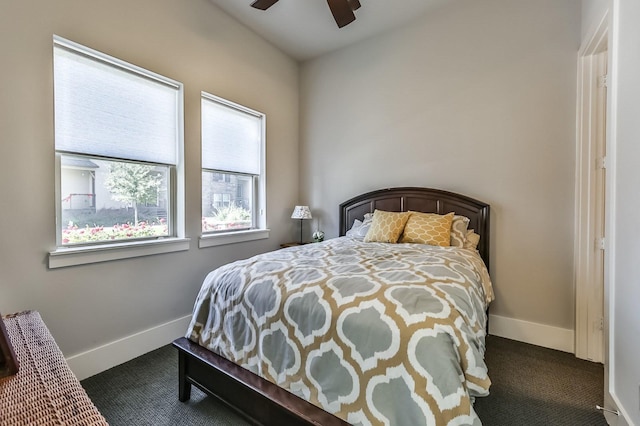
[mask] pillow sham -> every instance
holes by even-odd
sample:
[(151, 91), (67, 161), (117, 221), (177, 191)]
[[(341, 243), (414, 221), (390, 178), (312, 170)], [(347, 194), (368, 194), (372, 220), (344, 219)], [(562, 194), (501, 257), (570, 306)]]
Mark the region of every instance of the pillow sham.
[(480, 236), (479, 235), (475, 233), (473, 229), (467, 231), (465, 241), (463, 248), (468, 249), (476, 250), (478, 244), (480, 240)]
[(444, 215), (429, 213), (412, 212), (405, 226), (404, 231), (400, 240), (401, 243), (412, 243), (425, 244), (445, 247), (450, 246), (451, 230), (452, 221), (454, 216), (454, 212)]
[(366, 213), (363, 221), (355, 219), (353, 224), (350, 230), (346, 232), (345, 236), (346, 236), (360, 240), (363, 240), (371, 226), (373, 214), (371, 213)]
[(353, 223), (351, 228), (346, 232), (345, 236), (351, 237), (355, 237), (357, 234), (359, 229), (362, 225), (362, 224), (361, 220), (355, 219)]
[(454, 214), (451, 227), (450, 242), (450, 246), (457, 247), (464, 247), (468, 226), (470, 222), (470, 219), (464, 216)]
[(398, 239), (403, 231), (404, 227), (412, 213), (407, 212), (391, 212), (379, 210), (375, 210), (373, 216), (370, 228), (364, 238), (364, 242), (374, 242), (397, 243)]

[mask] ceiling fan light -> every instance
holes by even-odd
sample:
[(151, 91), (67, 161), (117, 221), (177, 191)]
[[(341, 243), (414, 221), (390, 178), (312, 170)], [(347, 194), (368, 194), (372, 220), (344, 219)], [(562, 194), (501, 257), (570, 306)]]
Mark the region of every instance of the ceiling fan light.
[(348, 0), (327, 0), (327, 2), (338, 27), (341, 28), (347, 25), (355, 20), (355, 15), (351, 6)]
[(262, 10), (265, 10), (274, 5), (278, 0), (256, 0), (251, 3), (251, 7)]
[[(327, 0), (329, 7), (338, 27), (341, 28), (352, 22), (356, 19), (354, 12), (361, 7), (360, 0)], [(249, 5), (252, 7), (261, 10), (266, 10), (275, 4), (279, 0), (255, 0)]]

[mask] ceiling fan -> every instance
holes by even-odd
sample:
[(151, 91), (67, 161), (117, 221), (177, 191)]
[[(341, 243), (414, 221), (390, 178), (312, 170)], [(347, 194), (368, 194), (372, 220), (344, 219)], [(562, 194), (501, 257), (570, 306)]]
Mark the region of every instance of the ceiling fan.
[[(360, 8), (361, 5), (359, 0), (327, 0), (328, 5), (335, 20), (339, 28), (342, 28), (355, 20), (355, 16), (354, 11)], [(256, 0), (251, 3), (252, 7), (262, 10), (266, 10), (277, 2), (279, 0)]]

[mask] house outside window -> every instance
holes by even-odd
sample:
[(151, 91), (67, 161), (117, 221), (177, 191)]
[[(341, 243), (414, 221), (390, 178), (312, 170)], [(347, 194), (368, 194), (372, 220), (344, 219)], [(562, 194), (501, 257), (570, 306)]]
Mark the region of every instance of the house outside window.
[(265, 184), (264, 162), (265, 140), (265, 116), (261, 113), (210, 94), (203, 92), (201, 101), (202, 111), (202, 234), (212, 234), (265, 229), (266, 221), (264, 214)]
[(160, 239), (184, 237), (184, 192), (182, 188), (184, 179), (182, 115), (183, 89), (180, 83), (54, 35), (54, 89), (56, 176), (56, 224), (57, 245), (59, 249), (149, 242)]

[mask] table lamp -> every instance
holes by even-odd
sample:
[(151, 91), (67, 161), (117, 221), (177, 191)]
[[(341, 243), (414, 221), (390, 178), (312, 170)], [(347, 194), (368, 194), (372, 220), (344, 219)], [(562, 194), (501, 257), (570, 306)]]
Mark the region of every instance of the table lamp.
[(300, 244), (303, 244), (302, 231), (302, 220), (312, 219), (312, 215), (308, 206), (300, 205), (295, 206), (294, 210), (291, 216), (292, 219), (300, 219)]

